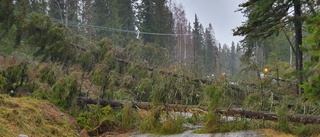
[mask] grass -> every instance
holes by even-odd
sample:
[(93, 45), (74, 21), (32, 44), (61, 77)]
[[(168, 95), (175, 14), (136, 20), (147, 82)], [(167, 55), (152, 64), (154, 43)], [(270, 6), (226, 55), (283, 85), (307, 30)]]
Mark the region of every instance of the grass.
[(76, 125), (73, 119), (66, 114), (63, 113), (57, 108), (50, 103), (46, 101), (38, 100), (26, 97), (20, 98), (12, 98), (6, 95), (0, 95), (0, 137), (8, 137), (17, 136), (20, 134), (24, 134), (30, 136), (35, 136), (39, 137), (46, 136), (77, 136)]
[(294, 135), (280, 132), (275, 130), (269, 129), (262, 129), (258, 131), (262, 132), (261, 133), (267, 137), (296, 137)]
[(166, 118), (164, 122), (162, 124), (160, 131), (161, 134), (174, 134), (181, 133), (186, 129), (183, 127), (183, 123), (184, 124), (186, 120), (181, 116), (177, 115), (174, 115), (166, 114), (165, 118)]
[(296, 130), (295, 129), (295, 134), (299, 136), (305, 136), (316, 137), (320, 137), (320, 126), (316, 124), (306, 124), (308, 125), (303, 125)]
[(140, 112), (139, 114), (141, 118), (138, 128), (138, 130), (142, 133), (149, 133), (163, 135), (171, 134), (175, 134), (182, 133), (185, 129), (186, 128), (182, 125), (185, 123), (186, 123), (186, 119), (181, 116), (180, 115), (168, 112), (162, 112), (161, 108), (160, 107), (156, 107), (148, 111)]
[(157, 133), (157, 130), (161, 127), (160, 118), (160, 111), (162, 111), (158, 108), (155, 108), (151, 109), (149, 113), (143, 114), (145, 115), (141, 121), (139, 125), (138, 130), (142, 133)]

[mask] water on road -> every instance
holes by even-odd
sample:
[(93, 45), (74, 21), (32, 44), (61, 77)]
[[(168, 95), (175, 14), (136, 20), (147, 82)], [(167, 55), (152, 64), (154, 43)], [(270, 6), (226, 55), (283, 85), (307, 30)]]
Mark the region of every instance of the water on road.
[(206, 134), (193, 134), (193, 131), (195, 130), (189, 130), (180, 134), (168, 135), (163, 135), (145, 134), (133, 135), (130, 137), (262, 137), (264, 136), (260, 133), (256, 131), (251, 130), (245, 131), (232, 132), (224, 133)]

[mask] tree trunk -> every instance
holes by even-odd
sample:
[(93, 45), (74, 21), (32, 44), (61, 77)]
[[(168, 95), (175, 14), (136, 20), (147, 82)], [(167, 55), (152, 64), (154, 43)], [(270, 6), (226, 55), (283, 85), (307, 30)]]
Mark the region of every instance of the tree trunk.
[[(222, 115), (235, 117), (239, 116), (247, 118), (256, 119), (261, 119), (265, 120), (278, 121), (278, 117), (277, 114), (263, 111), (251, 111), (240, 109), (229, 109), (225, 110), (221, 109), (216, 109), (215, 112)], [(314, 116), (299, 114), (287, 114), (288, 121), (293, 122), (295, 122), (307, 124), (320, 124), (320, 116)], [(185, 112), (188, 110), (195, 110), (208, 111), (209, 109), (208, 107), (193, 105), (186, 105), (172, 104), (168, 104), (163, 106), (163, 110), (169, 111), (172, 110), (180, 112)], [(89, 98), (84, 98), (85, 97), (77, 99), (80, 102), (84, 102), (88, 104), (99, 104), (103, 106), (105, 106), (109, 105), (112, 107), (121, 107), (125, 104), (120, 101), (113, 101), (105, 99)], [(148, 110), (152, 108), (152, 104), (148, 102), (131, 102), (133, 108), (145, 109)]]
[(292, 59), (293, 57), (292, 52), (292, 48), (290, 46), (290, 68), (292, 65)]
[(302, 75), (303, 67), (303, 54), (299, 46), (303, 45), (302, 44), (302, 28), (301, 11), (301, 5), (300, 0), (293, 0), (294, 4), (294, 17), (295, 35), (295, 40), (296, 54), (295, 52), (296, 58), (296, 66), (297, 76), (298, 82), (296, 86), (297, 87), (296, 92), (299, 96), (301, 93), (301, 89), (300, 91), (299, 85), (302, 84), (303, 80), (303, 73)]

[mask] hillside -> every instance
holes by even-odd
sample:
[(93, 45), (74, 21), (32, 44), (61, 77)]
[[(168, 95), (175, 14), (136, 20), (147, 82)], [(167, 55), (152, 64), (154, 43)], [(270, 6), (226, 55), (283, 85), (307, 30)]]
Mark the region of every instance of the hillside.
[(9, 96), (0, 94), (0, 137), (16, 137), (20, 134), (24, 134), (30, 136), (42, 137), (43, 136), (61, 136), (59, 137), (66, 136), (70, 137), (73, 136), (77, 136), (77, 130), (76, 121), (69, 115), (62, 112), (56, 107), (47, 101), (38, 100), (31, 98), (27, 97), (19, 98), (12, 98)]

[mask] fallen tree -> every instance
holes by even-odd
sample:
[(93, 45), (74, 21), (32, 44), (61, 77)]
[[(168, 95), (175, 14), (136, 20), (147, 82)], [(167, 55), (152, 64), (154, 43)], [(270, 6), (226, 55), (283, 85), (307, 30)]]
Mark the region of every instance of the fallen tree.
[[(252, 119), (261, 119), (265, 120), (278, 121), (278, 116), (277, 114), (263, 111), (250, 111), (242, 109), (216, 109), (215, 112), (222, 115), (235, 117), (239, 116)], [(297, 114), (287, 114), (287, 120), (291, 122), (295, 122), (307, 124), (320, 124), (320, 116), (309, 115)], [(105, 99), (80, 97), (78, 100), (80, 103), (93, 104), (99, 104), (103, 106), (107, 106), (109, 105), (112, 107), (123, 107), (123, 105), (127, 102), (125, 101), (113, 101)], [(163, 110), (172, 110), (181, 112), (185, 112), (189, 110), (195, 109), (199, 109), (203, 111), (208, 111), (209, 109), (210, 108), (203, 106), (189, 105), (169, 104), (165, 104), (167, 105), (163, 105)], [(148, 110), (152, 108), (152, 107), (151, 103), (147, 102), (129, 102), (131, 103), (133, 108), (145, 109)]]
[[(146, 70), (160, 73), (160, 74), (174, 77), (179, 78), (184, 78), (188, 80), (191, 80), (198, 83), (209, 84), (210, 84), (214, 81), (210, 80), (204, 79), (193, 79), (192, 77), (185, 75), (178, 74), (171, 72), (161, 70), (157, 69), (153, 68), (155, 67), (140, 65), (135, 66), (138, 67), (142, 69), (146, 69)], [(126, 65), (130, 65), (135, 64), (129, 61), (118, 58), (116, 58), (116, 62), (117, 61), (121, 63)], [(242, 92), (242, 88), (241, 90), (237, 85), (233, 85), (229, 83), (228, 87), (239, 92)]]
[[(202, 79), (193, 79), (188, 76), (174, 73), (166, 71), (155, 69), (154, 67), (148, 66), (139, 65), (136, 67), (139, 67), (143, 69), (145, 69), (149, 71), (155, 71), (160, 73), (161, 74), (170, 76), (180, 78), (186, 78), (188, 80), (192, 80), (196, 82), (199, 82), (207, 84), (207, 83), (211, 83), (211, 81), (210, 80)], [(128, 64), (133, 64), (132, 62), (117, 58), (116, 59), (117, 61), (123, 64), (130, 65)]]

